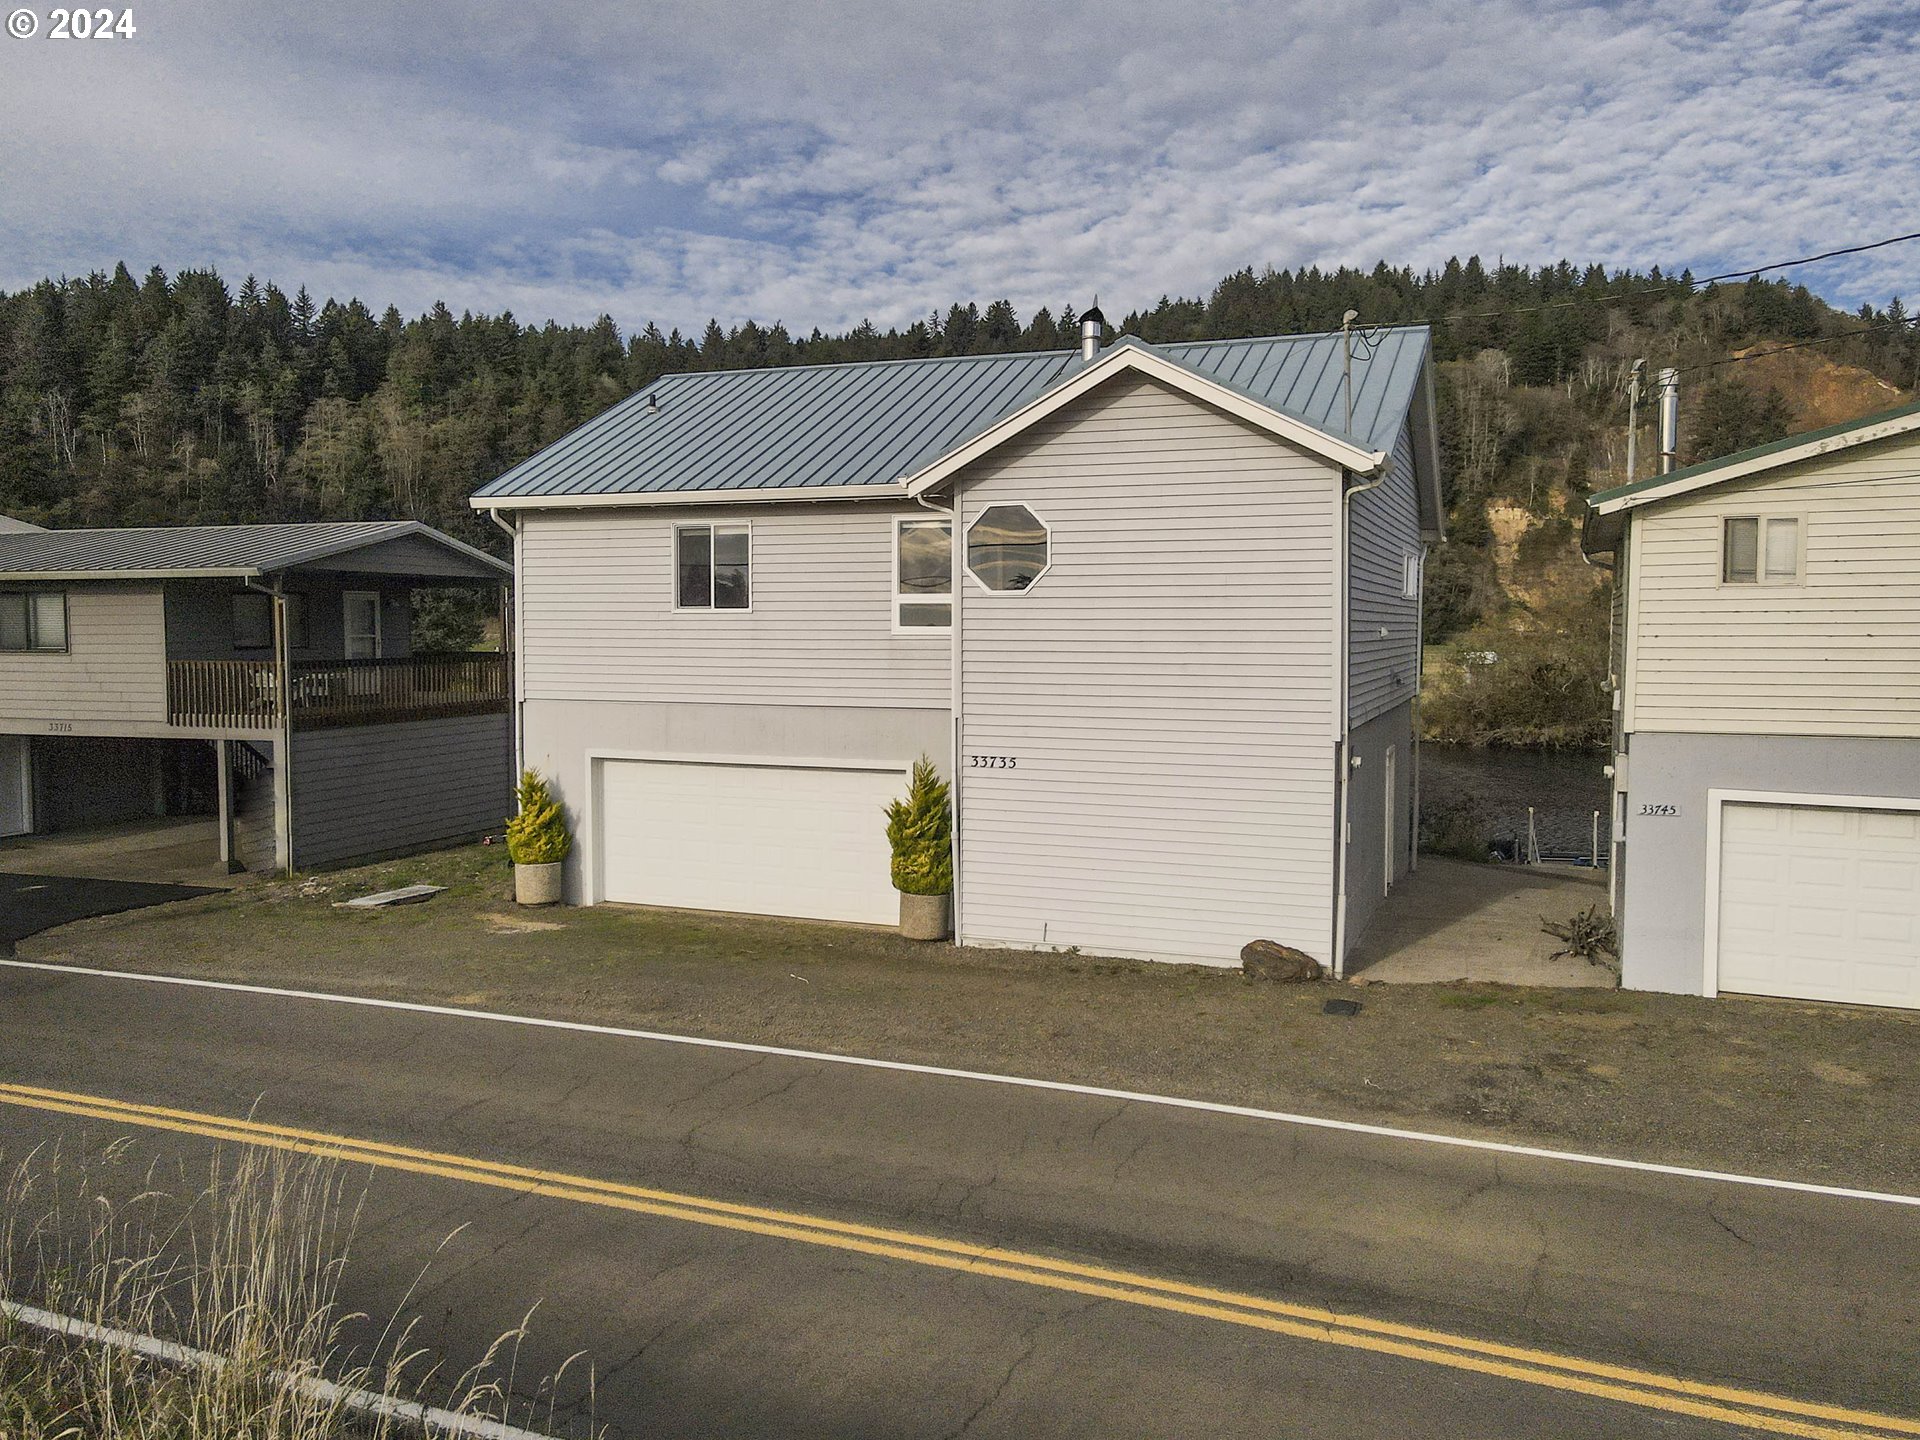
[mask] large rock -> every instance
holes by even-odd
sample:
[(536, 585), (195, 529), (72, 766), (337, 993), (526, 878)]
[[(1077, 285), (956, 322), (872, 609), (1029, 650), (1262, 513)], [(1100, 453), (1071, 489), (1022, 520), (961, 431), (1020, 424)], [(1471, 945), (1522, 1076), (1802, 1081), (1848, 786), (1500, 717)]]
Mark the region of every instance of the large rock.
[(1249, 943), (1241, 951), (1243, 973), (1251, 979), (1289, 983), (1294, 982), (1316, 981), (1324, 978), (1325, 972), (1319, 961), (1301, 951), (1277, 942), (1261, 939)]

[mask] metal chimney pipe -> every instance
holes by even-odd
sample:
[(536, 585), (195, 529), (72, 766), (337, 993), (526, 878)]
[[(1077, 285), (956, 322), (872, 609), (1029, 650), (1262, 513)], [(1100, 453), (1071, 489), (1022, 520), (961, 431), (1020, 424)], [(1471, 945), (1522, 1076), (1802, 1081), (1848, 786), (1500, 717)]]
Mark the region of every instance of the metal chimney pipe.
[(1675, 468), (1677, 460), (1677, 438), (1679, 415), (1679, 394), (1678, 369), (1666, 368), (1658, 372), (1658, 440), (1660, 473), (1667, 474)]
[(1098, 307), (1096, 299), (1095, 305), (1088, 310), (1081, 320), (1081, 358), (1090, 362), (1096, 357), (1103, 345), (1106, 326), (1105, 317)]

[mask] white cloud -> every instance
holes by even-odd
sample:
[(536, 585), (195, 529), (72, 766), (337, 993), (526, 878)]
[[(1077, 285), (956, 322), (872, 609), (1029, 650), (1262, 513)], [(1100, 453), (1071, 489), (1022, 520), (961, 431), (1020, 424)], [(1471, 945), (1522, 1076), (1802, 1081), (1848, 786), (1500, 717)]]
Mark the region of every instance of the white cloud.
[[(276, 16), (236, 3), (168, 6), (125, 44), (1, 43), (0, 286), (111, 263), (206, 264), (417, 311), (440, 297), (459, 308), (699, 327), (710, 314), (835, 329), (864, 317), (900, 324), (953, 299), (1008, 296), (1023, 310), (1101, 295), (1115, 311), (1205, 287), (1242, 265), (1438, 264), (1453, 254), (1722, 270), (1920, 227), (1910, 172), (1920, 141), (1910, 6), (1877, 0), (1789, 0), (1745, 9), (1685, 4), (1660, 11), (1490, 0), (1452, 7), (1208, 5), (1172, 10), (1162, 0), (934, 7), (915, 3), (531, 6), (486, 0), (439, 10), (346, 0)], [(1806, 272), (1812, 287), (1845, 304), (1920, 292), (1920, 245)]]

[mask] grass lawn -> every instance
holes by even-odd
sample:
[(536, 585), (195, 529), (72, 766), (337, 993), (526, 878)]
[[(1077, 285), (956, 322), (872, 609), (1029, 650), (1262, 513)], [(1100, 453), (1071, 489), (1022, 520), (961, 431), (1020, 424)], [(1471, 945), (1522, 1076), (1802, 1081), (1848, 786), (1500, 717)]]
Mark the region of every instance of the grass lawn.
[[(517, 911), (503, 849), (473, 846), (79, 923), (21, 943), (20, 958), (405, 998), (1082, 1082), (1845, 1185), (1920, 1192), (1920, 1014), (1789, 1003), (1473, 985), (1339, 987), (1251, 984), (1235, 972), (910, 943), (873, 928), (622, 907)], [(447, 885), (448, 892), (425, 904), (383, 911), (336, 910), (334, 901), (414, 881)], [(1357, 1018), (1320, 1013), (1333, 994), (1363, 1001)]]

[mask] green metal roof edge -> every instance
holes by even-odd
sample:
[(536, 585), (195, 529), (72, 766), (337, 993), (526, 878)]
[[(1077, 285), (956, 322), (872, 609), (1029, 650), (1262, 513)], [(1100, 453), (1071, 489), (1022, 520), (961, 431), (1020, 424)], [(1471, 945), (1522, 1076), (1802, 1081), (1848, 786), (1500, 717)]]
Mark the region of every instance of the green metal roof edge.
[(1594, 506), (1630, 495), (1665, 486), (1820, 441), (1839, 437), (1847, 433), (1920, 413), (1920, 399), (1904, 405), (1845, 422), (1798, 434), (1648, 478), (1623, 484), (1588, 496), (1588, 505)]

